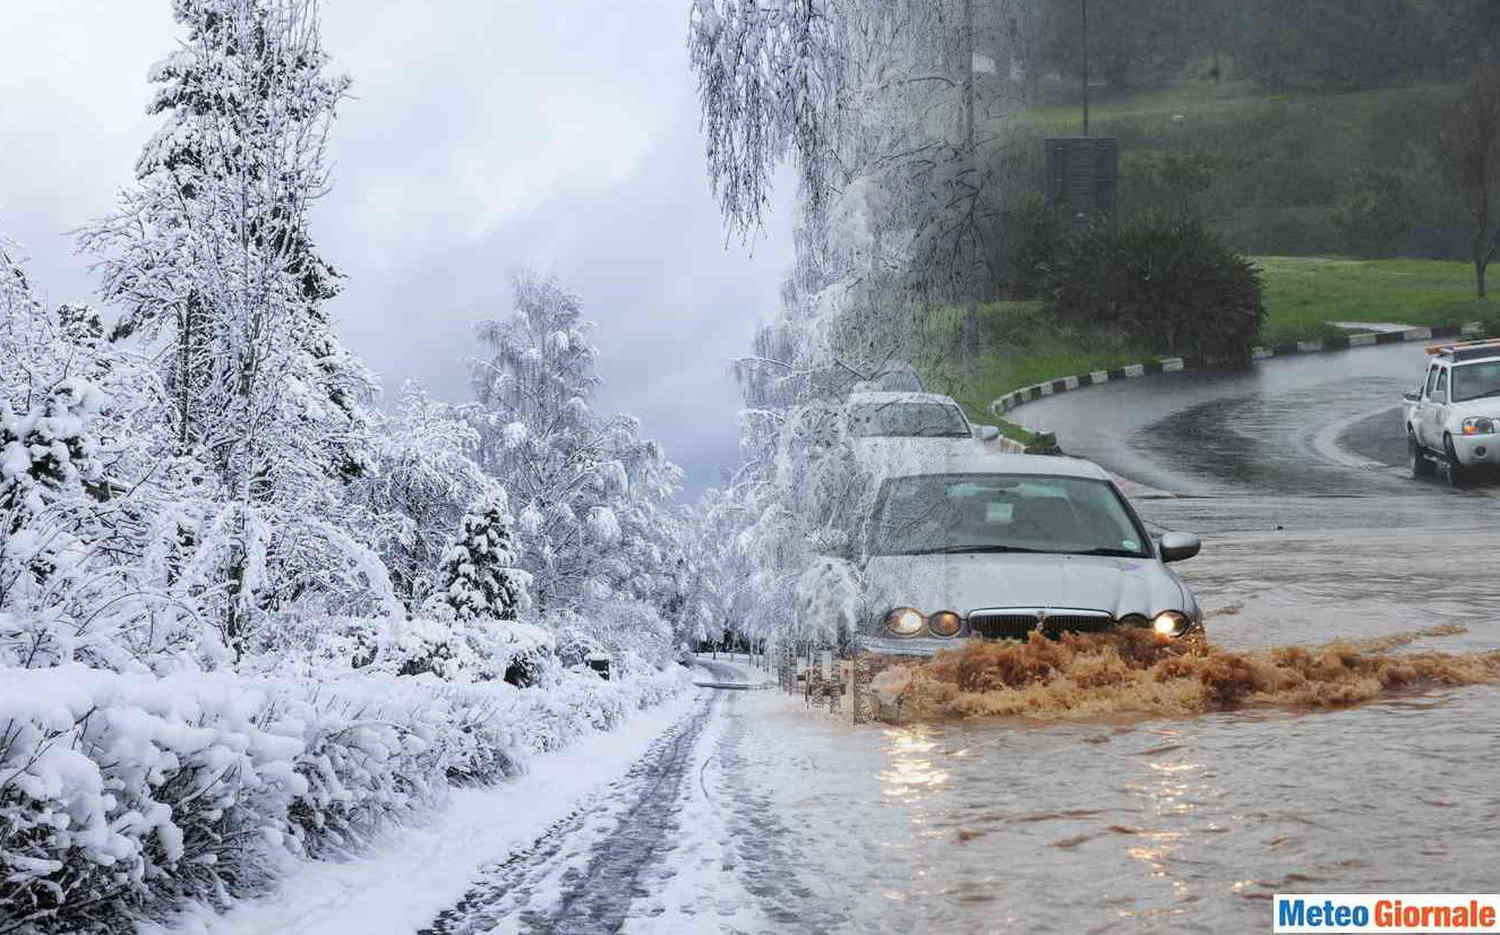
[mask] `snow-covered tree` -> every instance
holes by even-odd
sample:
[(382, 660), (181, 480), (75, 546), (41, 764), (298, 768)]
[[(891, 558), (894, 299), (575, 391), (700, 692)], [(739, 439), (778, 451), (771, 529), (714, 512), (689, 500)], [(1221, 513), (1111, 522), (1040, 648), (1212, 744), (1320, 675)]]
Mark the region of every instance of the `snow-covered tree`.
[(634, 544), (625, 539), (620, 514), (630, 512), (633, 520), (675, 485), (677, 475), (654, 443), (639, 440), (637, 422), (627, 417), (600, 418), (592, 411), (592, 398), (599, 381), (594, 371), (597, 350), (589, 343), (580, 300), (554, 282), (525, 272), (515, 279), (515, 314), (508, 319), (481, 323), (479, 331), (489, 353), (472, 364), (473, 385), (478, 402), (463, 413), (481, 436), (476, 460), (505, 485), (515, 505), (522, 549), (521, 566), (533, 576), (536, 601), (541, 609), (575, 608), (585, 602), (606, 598), (640, 570), (621, 552)]
[(369, 466), (367, 419), (361, 407), (374, 386), (370, 375), (340, 347), (324, 305), (336, 290), (336, 274), (315, 250), (309, 231), (309, 207), (326, 189), (325, 142), (348, 79), (326, 74), (314, 0), (177, 0), (173, 10), (187, 37), (151, 74), (159, 87), (150, 109), (165, 119), (137, 162), (137, 183), (121, 196), (119, 211), (84, 231), (82, 244), (101, 256), (102, 295), (127, 309), (114, 337), (137, 335), (156, 355), (172, 404), (167, 412), (175, 447), (161, 458), (185, 457), (207, 468), (207, 481), (192, 484), (191, 503), (174, 507), (181, 554), (175, 583), (218, 620), (227, 642), (241, 653), (257, 620), (295, 605), (324, 611), (365, 609), (391, 600), (389, 582), (377, 558), (354, 537), (342, 486)]
[(149, 109), (165, 119), (136, 162), (137, 186), (121, 195), (120, 211), (86, 230), (81, 242), (103, 256), (103, 296), (127, 308), (114, 336), (138, 333), (163, 347), (164, 378), (176, 401), (175, 427), (184, 446), (201, 445), (221, 458), (228, 473), (246, 442), (231, 426), (260, 407), (254, 397), (269, 370), (288, 386), (284, 421), (307, 423), (302, 454), (329, 475), (352, 475), (362, 469), (363, 402), (372, 378), (339, 344), (324, 304), (338, 292), (336, 271), (317, 253), (308, 228), (309, 205), (327, 189), (324, 144), (349, 79), (326, 74), (314, 0), (176, 0), (173, 13), (188, 34), (180, 47), (150, 71), (158, 88)]
[(409, 381), (403, 388), (391, 417), (380, 419), (374, 441), (374, 468), (359, 479), (351, 490), (350, 499), (363, 505), (377, 525), (366, 536), (378, 549), (390, 573), (397, 595), (410, 607), (418, 607), (437, 585), (442, 555), (467, 508), (483, 495), (490, 480), (469, 454), (478, 449), (479, 435), (446, 404), (434, 400), (418, 385)]
[(688, 43), (693, 70), (697, 73), (709, 178), (728, 222), (747, 235), (759, 226), (768, 204), (776, 166), (789, 156), (795, 161), (808, 203), (816, 210), (834, 186), (834, 142), (839, 131), (841, 97), (847, 67), (846, 0), (789, 0), (769, 4), (751, 0), (693, 0)]
[(512, 522), (503, 488), (496, 488), (472, 507), (461, 519), (458, 535), (443, 556), (442, 584), (436, 598), (451, 608), (456, 619), (513, 621), (530, 605), (526, 587), (528, 575), (515, 567), (516, 557), (509, 530)]

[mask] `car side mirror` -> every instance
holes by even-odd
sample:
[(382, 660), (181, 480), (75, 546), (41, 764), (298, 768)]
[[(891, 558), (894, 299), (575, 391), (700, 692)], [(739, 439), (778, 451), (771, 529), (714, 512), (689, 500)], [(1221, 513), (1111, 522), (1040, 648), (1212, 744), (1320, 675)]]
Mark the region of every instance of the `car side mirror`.
[(1159, 541), (1159, 549), (1161, 561), (1167, 563), (1182, 561), (1196, 556), (1201, 551), (1201, 540), (1195, 535), (1177, 532), (1169, 532), (1162, 535)]
[(1408, 391), (1403, 394), (1403, 398), (1407, 401), (1412, 402), (1418, 401), (1420, 397), (1420, 393), (1415, 391)]
[(979, 439), (983, 441), (992, 441), (998, 438), (1000, 434), (999, 427), (992, 425), (978, 425)]

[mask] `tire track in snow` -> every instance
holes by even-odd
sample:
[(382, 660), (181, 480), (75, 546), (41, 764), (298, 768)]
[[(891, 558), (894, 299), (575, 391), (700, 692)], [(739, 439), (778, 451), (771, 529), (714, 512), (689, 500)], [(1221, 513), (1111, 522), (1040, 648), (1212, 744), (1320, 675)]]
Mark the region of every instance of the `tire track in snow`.
[[(544, 933), (619, 932), (634, 900), (649, 893), (643, 884), (649, 873), (653, 881), (673, 871), (656, 865), (672, 849), (681, 817), (677, 805), (684, 783), (697, 780), (688, 774), (697, 742), (722, 697), (714, 691), (689, 715), (662, 735), (624, 776), (551, 827), (530, 845), (494, 867), (451, 908), (443, 912), (419, 935), (465, 935), (499, 929)], [(614, 824), (606, 829), (600, 828), (600, 810), (613, 809)], [(587, 853), (579, 853), (574, 845), (593, 837)]]

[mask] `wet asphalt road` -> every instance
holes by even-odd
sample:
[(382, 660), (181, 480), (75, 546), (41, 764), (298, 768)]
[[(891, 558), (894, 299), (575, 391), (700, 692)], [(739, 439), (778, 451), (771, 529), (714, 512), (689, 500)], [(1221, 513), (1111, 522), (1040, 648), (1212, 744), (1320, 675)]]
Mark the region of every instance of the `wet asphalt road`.
[(1014, 411), (1013, 418), (1027, 427), (1056, 429), (1067, 452), (1091, 458), (1123, 475), (1180, 495), (1363, 495), (1382, 492), (1403, 496), (1414, 494), (1411, 485), (1402, 483), (1405, 452), (1399, 417), (1400, 394), (1418, 384), (1427, 357), (1419, 343), (1272, 359), (1241, 373), (1175, 373), (1118, 382), (1037, 400)]

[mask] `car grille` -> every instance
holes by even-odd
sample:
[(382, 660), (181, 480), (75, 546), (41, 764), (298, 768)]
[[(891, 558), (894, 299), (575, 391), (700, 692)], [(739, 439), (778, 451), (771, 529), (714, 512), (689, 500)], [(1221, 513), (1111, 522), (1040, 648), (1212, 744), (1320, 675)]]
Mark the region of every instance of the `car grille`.
[[(972, 611), (967, 617), (970, 634), (987, 639), (1027, 639), (1030, 633), (1038, 627), (1039, 608), (997, 608)], [(1046, 613), (1043, 632), (1049, 635), (1064, 631), (1081, 632), (1095, 632), (1107, 629), (1114, 624), (1113, 616), (1107, 612), (1067, 609), (1053, 611), (1049, 609)]]

